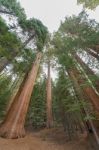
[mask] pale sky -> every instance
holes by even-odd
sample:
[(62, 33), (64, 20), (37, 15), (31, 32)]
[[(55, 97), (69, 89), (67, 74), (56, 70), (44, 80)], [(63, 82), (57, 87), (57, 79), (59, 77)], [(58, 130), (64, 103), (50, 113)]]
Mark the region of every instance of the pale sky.
[[(82, 5), (77, 6), (77, 0), (19, 0), (22, 6), (25, 10), (26, 14), (27, 14), (28, 18), (32, 18), (33, 17), (41, 20), (45, 26), (47, 26), (50, 32), (56, 31), (58, 28), (60, 24), (60, 21), (63, 20), (64, 20), (65, 16), (71, 16), (72, 14), (76, 14), (76, 15), (82, 11)], [(90, 13), (90, 18), (94, 19), (95, 18), (99, 23), (99, 6), (95, 11), (96, 12), (92, 11), (90, 11), (88, 10), (89, 15)]]

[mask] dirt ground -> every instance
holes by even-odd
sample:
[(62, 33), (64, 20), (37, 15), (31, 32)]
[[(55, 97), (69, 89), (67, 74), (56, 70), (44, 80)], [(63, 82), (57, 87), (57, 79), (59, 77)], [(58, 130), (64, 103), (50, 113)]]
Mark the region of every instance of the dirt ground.
[(63, 130), (64, 129), (45, 129), (35, 132), (31, 132), (33, 133), (28, 132), (25, 138), (17, 139), (12, 139), (14, 140), (8, 139), (6, 139), (0, 138), (0, 150), (91, 150), (93, 149), (89, 148), (88, 141), (87, 137), (84, 135), (81, 136), (77, 139), (70, 141), (67, 139), (66, 135)]

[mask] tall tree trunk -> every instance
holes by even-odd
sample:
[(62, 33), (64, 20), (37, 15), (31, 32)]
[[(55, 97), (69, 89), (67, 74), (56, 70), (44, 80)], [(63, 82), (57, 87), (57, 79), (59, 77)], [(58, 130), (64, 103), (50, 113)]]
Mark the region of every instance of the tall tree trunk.
[[(17, 100), (24, 86), (24, 84), (28, 75), (28, 72), (27, 72), (24, 77), (23, 82), (21, 78), (21, 83), (18, 89), (17, 88), (17, 92), (13, 91), (14, 96), (13, 94), (12, 97), (11, 97), (7, 107), (7, 113), (9, 110), (9, 108), (10, 110), (13, 102), (15, 103), (15, 100), (17, 103)], [(6, 118), (5, 117), (5, 119), (6, 119)]]
[[(68, 71), (68, 73), (70, 77), (74, 84), (74, 88), (75, 88), (77, 93), (80, 100), (80, 101), (84, 100), (84, 97), (85, 99), (83, 92), (82, 94), (82, 90), (81, 90), (76, 77), (75, 76), (74, 71)], [(92, 121), (93, 120), (90, 120), (86, 122), (88, 126), (89, 131), (91, 127), (92, 132), (93, 130), (94, 136), (95, 138), (98, 145), (99, 145), (99, 137), (97, 133), (96, 129)], [(84, 107), (86, 106), (83, 106), (82, 110), (82, 114), (83, 112), (86, 116), (90, 116), (89, 115), (86, 108)]]
[(91, 86), (92, 85), (85, 85), (85, 84), (87, 81), (86, 77), (83, 77), (81, 73), (80, 75), (80, 72), (75, 68), (76, 69), (69, 70), (69, 74), (73, 75), (71, 74), (73, 74), (77, 80), (78, 84), (82, 87), (82, 92), (83, 90), (84, 96), (85, 94), (89, 101), (90, 100), (91, 101), (94, 107), (99, 114), (99, 97), (95, 91)]
[(51, 128), (53, 126), (53, 122), (52, 109), (52, 93), (51, 89), (52, 91), (51, 86), (51, 81), (50, 68), (50, 59), (48, 62), (48, 72), (47, 85), (47, 100), (46, 105), (47, 109), (46, 107), (47, 115), (47, 120), (46, 124), (47, 128)]
[(35, 62), (33, 64), (32, 68), (27, 77), (24, 83), (23, 87), (21, 86), (10, 108), (2, 125), (1, 126), (0, 130), (0, 134), (2, 137), (9, 138), (16, 138), (23, 137), (25, 136), (25, 132), (24, 128), (25, 120), (27, 112), (29, 106), (30, 98), (32, 93), (36, 78), (42, 54), (39, 52), (37, 55)]
[[(99, 79), (95, 74), (88, 66), (78, 55), (74, 55), (75, 58), (80, 65), (81, 65), (85, 72), (89, 77), (90, 80), (90, 76), (92, 79), (92, 77), (94, 78), (90, 81), (92, 82), (94, 87), (95, 87), (99, 94)], [(95, 77), (95, 81), (94, 79)]]

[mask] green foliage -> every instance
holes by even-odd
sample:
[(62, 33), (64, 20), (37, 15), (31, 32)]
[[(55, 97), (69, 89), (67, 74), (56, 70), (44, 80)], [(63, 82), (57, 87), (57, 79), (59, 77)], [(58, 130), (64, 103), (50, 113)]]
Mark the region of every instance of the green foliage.
[(10, 88), (11, 78), (9, 75), (8, 77), (4, 75), (0, 76), (0, 120), (4, 117), (6, 109), (6, 104), (7, 106), (10, 96), (11, 93)]
[[(36, 45), (38, 50), (41, 51), (43, 49), (44, 43), (45, 43), (48, 31), (47, 29), (40, 20), (33, 18), (32, 18), (28, 20), (27, 20), (26, 16), (24, 12), (24, 9), (21, 7), (19, 2), (16, 1), (18, 0), (9, 0), (11, 1), (6, 0), (2, 1), (4, 0), (0, 0), (1, 8), (4, 9), (5, 12), (6, 12), (5, 10), (7, 10), (13, 14), (14, 15), (16, 15), (13, 17), (17, 17), (18, 22), (15, 26), (17, 27), (19, 25), (22, 29), (24, 34), (25, 31), (27, 33), (29, 37), (32, 37), (31, 41), (32, 39), (36, 39), (35, 42)], [(16, 43), (15, 41), (11, 41), (11, 42)], [(5, 40), (7, 43), (6, 39)], [(15, 47), (16, 49), (16, 44)], [(6, 38), (5, 36), (4, 38)], [(2, 7), (3, 6), (5, 7)]]
[(20, 5), (20, 3), (16, 0), (0, 0), (0, 6), (4, 6), (10, 13), (11, 11), (11, 14), (17, 16), (19, 21), (22, 21), (26, 19), (26, 16), (24, 10)]
[(65, 113), (74, 112), (74, 113), (77, 112), (80, 116), (81, 108), (84, 106), (82, 105), (86, 105), (85, 103), (83, 104), (79, 103), (75, 97), (75, 94), (74, 96), (71, 82), (68, 77), (68, 76), (66, 77), (65, 73), (61, 71), (59, 73), (59, 78), (57, 80), (56, 84), (54, 88), (54, 111), (56, 120), (59, 120), (59, 115), (61, 119), (61, 116), (62, 118), (61, 114), (63, 111), (65, 116)]
[(86, 121), (92, 120), (96, 120), (96, 118), (92, 113), (91, 115), (87, 115), (84, 119)]
[[(8, 72), (4, 71), (5, 74), (11, 74), (11, 80), (7, 75), (0, 77), (0, 89), (2, 89), (0, 93), (0, 119), (3, 115), (3, 112), (7, 103), (9, 99), (10, 93), (10, 80), (11, 82), (13, 77), (14, 78), (15, 77), (20, 78), (21, 75), (21, 79), (27, 71), (30, 70), (31, 66), (32, 65), (35, 58), (36, 53), (34, 47), (37, 46), (36, 50), (41, 51), (42, 51), (44, 45), (46, 41), (46, 39), (48, 32), (47, 28), (46, 28), (40, 20), (32, 18), (32, 19), (27, 20), (24, 10), (20, 5), (20, 3), (16, 0), (0, 0), (0, 6), (2, 11), (3, 9), (3, 12), (10, 14), (12, 18), (17, 18), (17, 24), (15, 24), (16, 28), (20, 26), (23, 32), (23, 35), (27, 33), (27, 34), (29, 38), (32, 37), (33, 42), (35, 46), (34, 45), (31, 49), (24, 47), (24, 45), (21, 41), (21, 40), (16, 33), (17, 32), (12, 32), (5, 21), (0, 17), (0, 58), (0, 63), (3, 64), (3, 61), (6, 60), (13, 66), (11, 70), (10, 66), (9, 65)], [(45, 114), (45, 110), (41, 109), (40, 113), (42, 112), (40, 123), (38, 123), (38, 127), (39, 126), (44, 122), (43, 120), (45, 116), (46, 115), (42, 113), (43, 110)], [(43, 106), (44, 105), (42, 101), (40, 101), (40, 94), (38, 98), (37, 97), (38, 103), (39, 103)], [(42, 99), (46, 97), (43, 96), (43, 91), (41, 87), (40, 87), (42, 92), (41, 95)], [(40, 90), (37, 85), (35, 91), (36, 91)], [(33, 120), (35, 125), (36, 121), (34, 120)], [(39, 116), (39, 115), (35, 118), (37, 119)], [(14, 91), (14, 89), (11, 90)]]
[(36, 128), (44, 127), (46, 124), (46, 105), (45, 107), (46, 103), (45, 105), (46, 101), (46, 92), (45, 94), (46, 90), (45, 92), (46, 86), (46, 81), (45, 79), (41, 79), (41, 81), (36, 83), (35, 87), (34, 88), (33, 94), (32, 94), (30, 106), (28, 116), (28, 122), (32, 122), (33, 127)]
[[(43, 24), (40, 20), (33, 18), (27, 19), (23, 9), (21, 8), (20, 3), (15, 0), (0, 0), (0, 6), (4, 6), (7, 10), (17, 17), (19, 24), (23, 31), (23, 35), (27, 33), (27, 36), (33, 40), (35, 46), (37, 51), (42, 51), (45, 44), (52, 44), (50, 49), (50, 45), (47, 54), (46, 52), (46, 57), (48, 54), (51, 59), (54, 50), (54, 57), (57, 57), (57, 62), (59, 71), (59, 75), (55, 83), (53, 81), (53, 106), (54, 118), (56, 121), (60, 121), (63, 113), (65, 118), (65, 114), (76, 114), (80, 115), (82, 107), (87, 107), (87, 104), (81, 100), (79, 100), (83, 102), (80, 103), (77, 98), (76, 94), (73, 88), (73, 85), (65, 71), (73, 68), (77, 64), (74, 59), (73, 55), (81, 50), (88, 48), (91, 48), (99, 44), (99, 24), (92, 20), (88, 19), (88, 15), (83, 11), (78, 16), (74, 16), (65, 18), (65, 21), (61, 23), (59, 30), (54, 34), (53, 39), (50, 43), (48, 36), (48, 30)], [(35, 52), (35, 48), (30, 49), (23, 46), (24, 45), (15, 33), (11, 32), (6, 24), (0, 16), (0, 57), (6, 58), (13, 66), (13, 71), (9, 73), (14, 77), (14, 75), (17, 75), (17, 78), (24, 75), (30, 69), (33, 62), (35, 58), (36, 53)], [(44, 127), (46, 124), (46, 78), (41, 79), (36, 82), (32, 96), (29, 110), (27, 118), (27, 122), (31, 122), (34, 128)], [(0, 118), (4, 117), (5, 108), (10, 96), (11, 91), (10, 86), (10, 82), (13, 78), (6, 76), (2, 75), (0, 78), (0, 90), (1, 88), (0, 97)], [(84, 120), (88, 120), (88, 115)], [(84, 87), (87, 83), (81, 85)]]
[(4, 20), (0, 17), (0, 34), (3, 34), (8, 31), (8, 28)]
[(55, 55), (56, 55), (58, 59), (58, 63), (62, 65), (62, 67), (63, 65), (65, 69), (68, 69), (73, 67), (75, 63), (70, 54), (75, 51), (74, 50), (73, 47), (74, 49), (74, 44), (73, 40), (69, 37), (65, 37), (64, 39), (63, 35), (61, 35), (57, 32), (54, 36), (52, 43), (54, 46), (55, 51)]
[(13, 52), (14, 54), (21, 45), (21, 42), (18, 38), (15, 33), (9, 32), (9, 30), (6, 24), (2, 18), (0, 18), (0, 26), (1, 24), (0, 33), (0, 57), (5, 57), (10, 60), (11, 58), (12, 60)]
[(20, 74), (25, 73), (29, 70), (30, 70), (34, 60), (35, 60), (36, 55), (33, 51), (32, 49), (25, 49), (21, 51), (17, 58), (13, 60), (13, 72), (17, 74)]
[[(34, 59), (34, 54), (35, 50), (40, 51), (42, 51), (45, 43), (46, 42), (46, 38), (48, 33), (47, 29), (40, 20), (32, 18), (32, 19), (27, 20), (27, 19), (24, 13), (24, 10), (21, 8), (20, 3), (15, 0), (14, 1), (10, 0), (10, 1), (7, 0), (3, 1), (1, 0), (0, 2), (2, 9), (6, 10), (12, 13), (17, 17), (18, 21), (19, 22), (15, 25), (21, 27), (23, 32), (22, 34), (27, 33), (28, 38), (30, 38), (30, 41), (26, 40), (26, 42), (22, 43), (20, 38), (16, 35), (16, 31), (15, 33), (9, 30), (9, 29), (7, 26), (5, 21), (1, 18), (0, 19), (0, 26), (1, 24), (0, 33), (0, 57), (4, 58), (2, 59), (1, 60), (1, 72), (2, 70), (2, 66), (8, 65), (4, 62), (7, 62), (13, 64), (13, 71), (20, 72), (20, 73), (24, 72), (28, 65), (28, 68), (32, 66), (31, 65)], [(33, 46), (32, 50), (28, 50), (28, 48), (26, 48), (27, 45), (32, 39), (35, 46)], [(16, 59), (16, 57), (18, 58), (19, 56), (19, 59)], [(5, 7), (2, 7), (3, 6)], [(37, 48), (34, 48), (35, 47)], [(26, 51), (28, 52), (25, 52)]]
[[(77, 63), (74, 58), (75, 54), (80, 54), (85, 55), (83, 53), (89, 49), (90, 49), (94, 50), (97, 45), (98, 45), (99, 41), (99, 24), (93, 20), (89, 19), (88, 16), (85, 11), (82, 11), (78, 16), (66, 17), (64, 22), (62, 22), (59, 28), (59, 29), (54, 35), (52, 43), (54, 47), (56, 54), (57, 59), (58, 57), (58, 63), (62, 65), (64, 68), (65, 69), (71, 69), (76, 65), (77, 67)], [(87, 56), (91, 61), (90, 56), (90, 55), (87, 55)], [(92, 63), (93, 65), (96, 63)], [(97, 51), (98, 53), (98, 48)], [(90, 65), (90, 62), (89, 63)], [(84, 69), (85, 71), (85, 68)], [(90, 79), (91, 81), (91, 78)]]
[(66, 38), (71, 38), (71, 42), (73, 47), (75, 47), (72, 49), (78, 49), (82, 48), (82, 49), (90, 47), (89, 48), (95, 47), (94, 46), (98, 45), (99, 40), (98, 36), (99, 38), (99, 29), (98, 31), (99, 24), (95, 22), (95, 20), (88, 19), (88, 16), (85, 11), (82, 11), (78, 16), (74, 16), (66, 18), (64, 22), (62, 22), (60, 27), (58, 31), (62, 33), (60, 34)]
[(10, 60), (11, 58), (12, 60), (13, 53), (15, 53), (20, 46), (21, 45), (19, 40), (18, 39), (15, 34), (9, 32), (6, 32), (6, 33), (2, 35), (4, 36), (0, 36), (0, 44), (2, 51), (0, 52), (1, 54), (1, 56), (5, 56), (6, 58)]
[(85, 8), (94, 9), (99, 5), (99, 0), (77, 0), (78, 4), (83, 4)]
[(26, 20), (20, 24), (21, 26), (24, 30), (25, 32), (26, 30), (29, 34), (29, 36), (34, 35), (35, 35), (36, 39), (36, 44), (39, 51), (41, 51), (45, 43), (47, 37), (48, 31), (46, 27), (44, 26), (40, 20), (34, 18), (30, 18), (32, 19)]

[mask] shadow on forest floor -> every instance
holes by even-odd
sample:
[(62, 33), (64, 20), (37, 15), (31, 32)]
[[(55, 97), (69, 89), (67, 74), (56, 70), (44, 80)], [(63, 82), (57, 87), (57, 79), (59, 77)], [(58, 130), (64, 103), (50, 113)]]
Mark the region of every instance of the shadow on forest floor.
[(65, 133), (62, 128), (55, 128), (51, 129), (45, 129), (38, 131), (31, 131), (33, 132), (28, 131), (26, 137), (24, 138), (19, 139), (15, 139), (11, 140), (12, 139), (6, 139), (0, 138), (0, 150), (94, 150), (91, 146), (90, 148), (88, 137), (85, 136), (87, 135), (79, 135), (79, 138), (75, 139), (71, 141), (68, 141)]

